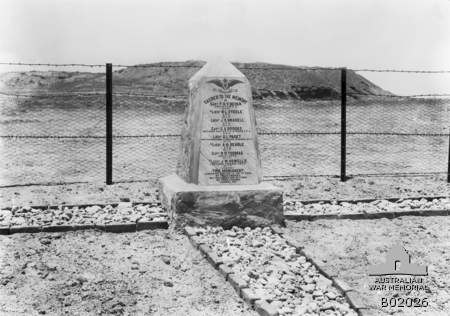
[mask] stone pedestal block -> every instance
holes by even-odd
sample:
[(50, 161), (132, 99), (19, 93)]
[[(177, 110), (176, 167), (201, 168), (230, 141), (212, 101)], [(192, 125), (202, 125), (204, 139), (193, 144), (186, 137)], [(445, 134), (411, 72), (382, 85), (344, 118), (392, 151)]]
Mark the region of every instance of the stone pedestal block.
[(282, 191), (271, 184), (263, 182), (251, 185), (199, 185), (186, 182), (177, 175), (171, 175), (160, 179), (160, 191), (162, 202), (176, 226), (180, 227), (185, 225), (198, 226), (220, 226), (227, 228), (234, 226), (247, 227), (268, 226), (274, 223), (284, 225), (282, 203)]

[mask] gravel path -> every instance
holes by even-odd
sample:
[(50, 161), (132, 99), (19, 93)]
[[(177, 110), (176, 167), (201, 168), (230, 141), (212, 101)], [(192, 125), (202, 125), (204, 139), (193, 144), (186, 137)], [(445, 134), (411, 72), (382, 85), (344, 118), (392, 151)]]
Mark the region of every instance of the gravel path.
[[(377, 309), (376, 315), (390, 314), (409, 315), (447, 315), (450, 310), (450, 217), (418, 217), (406, 216), (390, 220), (386, 219), (370, 220), (323, 220), (295, 222), (288, 222), (288, 226), (284, 231), (284, 236), (304, 245), (305, 251), (315, 260), (334, 272), (362, 295), (367, 303)], [(400, 241), (411, 256), (411, 262), (428, 266), (429, 276), (425, 279), (429, 284), (431, 293), (420, 292), (420, 297), (428, 297), (429, 307), (425, 309), (406, 308), (402, 309), (381, 309), (381, 298), (384, 292), (376, 292), (368, 290), (368, 284), (374, 280), (366, 274), (369, 265), (383, 262), (385, 254), (396, 241)]]
[(284, 200), (284, 211), (286, 215), (313, 215), (336, 214), (355, 214), (370, 213), (393, 212), (399, 212), (409, 210), (450, 210), (450, 198), (443, 198), (433, 199), (429, 201), (423, 198), (419, 200), (406, 199), (393, 202), (385, 200), (377, 200), (369, 203), (361, 202), (356, 203), (340, 202), (334, 201), (330, 203), (318, 203), (304, 204), (297, 199), (292, 197)]
[(50, 225), (54, 226), (67, 225), (81, 225), (121, 223), (154, 222), (168, 221), (168, 216), (161, 207), (159, 203), (145, 204), (138, 204), (134, 205), (130, 202), (122, 202), (115, 206), (110, 205), (102, 206), (97, 205), (85, 207), (76, 207), (61, 206), (55, 209), (38, 209), (27, 206), (23, 207), (14, 207), (11, 209), (6, 209), (0, 210), (0, 227), (11, 225), (11, 227), (32, 226), (43, 226)]
[(203, 229), (201, 234), (196, 237), (198, 242), (208, 245), (227, 267), (242, 280), (247, 283), (250, 290), (256, 297), (270, 302), (278, 311), (280, 315), (356, 315), (356, 312), (351, 309), (345, 299), (333, 285), (330, 280), (320, 274), (315, 267), (302, 256), (296, 253), (296, 249), (288, 245), (284, 239), (278, 235), (271, 232), (270, 228), (243, 229), (235, 227), (230, 230), (224, 230), (220, 228), (213, 228)]
[(203, 259), (199, 251), (195, 250), (185, 236), (172, 232), (159, 230), (133, 233), (116, 234), (91, 231), (60, 233), (17, 234), (9, 236), (0, 236), (0, 315), (7, 315), (128, 315), (256, 315), (236, 294), (231, 286), (223, 280), (222, 276)]

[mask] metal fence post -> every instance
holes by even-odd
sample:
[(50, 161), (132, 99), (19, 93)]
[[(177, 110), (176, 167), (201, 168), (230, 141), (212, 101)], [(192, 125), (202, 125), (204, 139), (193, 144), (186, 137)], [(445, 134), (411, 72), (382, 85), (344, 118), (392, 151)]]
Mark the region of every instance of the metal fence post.
[(112, 123), (113, 118), (112, 99), (112, 64), (107, 62), (106, 67), (106, 184), (109, 185), (113, 184), (112, 177), (112, 164), (113, 142), (112, 135), (113, 131), (112, 127), (113, 127)]
[(449, 141), (448, 156), (448, 164), (447, 179), (447, 183), (450, 183), (450, 129), (449, 131)]
[(346, 172), (346, 101), (347, 97), (346, 84), (346, 74), (347, 70), (345, 67), (341, 69), (341, 156), (340, 177), (340, 181), (347, 181)]

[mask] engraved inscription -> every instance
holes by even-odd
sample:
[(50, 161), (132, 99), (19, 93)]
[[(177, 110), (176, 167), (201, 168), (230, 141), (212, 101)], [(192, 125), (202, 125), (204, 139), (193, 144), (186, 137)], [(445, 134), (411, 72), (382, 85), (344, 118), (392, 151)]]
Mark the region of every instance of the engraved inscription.
[(206, 84), (204, 96), (202, 103), (203, 112), (201, 133), (199, 175), (199, 179), (206, 184), (240, 184), (257, 183), (257, 156), (249, 106), (249, 102), (245, 89), (249, 87), (238, 83), (233, 85), (233, 89), (226, 90), (215, 87), (217, 83), (211, 87)]

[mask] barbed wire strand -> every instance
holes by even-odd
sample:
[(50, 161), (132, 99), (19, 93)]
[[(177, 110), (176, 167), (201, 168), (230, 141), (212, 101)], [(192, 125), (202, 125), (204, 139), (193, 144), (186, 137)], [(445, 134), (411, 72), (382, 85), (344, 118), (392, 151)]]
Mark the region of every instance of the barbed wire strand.
[[(90, 91), (66, 92), (44, 93), (20, 93), (4, 92), (0, 91), (0, 96), (17, 97), (53, 97), (76, 96), (104, 96), (106, 92), (102, 91), (96, 91), (88, 92)], [(395, 95), (360, 93), (348, 92), (346, 96), (360, 96), (375, 97), (398, 98), (429, 98), (433, 97), (437, 98), (450, 97), (450, 93), (446, 94), (424, 94), (402, 95)], [(144, 93), (122, 92), (114, 92), (112, 96), (129, 97), (148, 97), (171, 98), (187, 98), (189, 94), (152, 94)]]
[[(74, 63), (33, 63), (11, 62), (0, 62), (0, 65), (15, 66), (36, 66), (59, 67), (105, 67), (105, 64), (96, 64)], [(239, 69), (256, 70), (322, 70), (337, 70), (342, 69), (337, 67), (307, 67), (285, 66), (282, 67), (278, 66), (245, 66), (239, 67), (239, 63), (235, 63)], [(147, 64), (135, 65), (117, 64), (113, 64), (114, 67), (121, 68), (200, 68), (204, 65), (175, 64)]]
[(85, 91), (73, 92), (67, 92), (45, 93), (19, 93), (1, 92), (0, 90), (0, 95), (4, 96), (13, 97), (29, 97), (27, 98), (36, 97), (54, 97), (75, 96), (104, 96), (106, 92), (96, 92), (98, 91), (90, 92)]
[[(299, 71), (309, 71), (309, 70), (313, 71), (328, 70), (339, 70), (343, 68), (337, 67), (320, 67), (314, 66), (310, 67), (302, 66), (275, 66), (277, 65), (271, 66), (242, 66), (238, 63), (233, 63), (238, 69), (245, 70), (276, 70)], [(204, 65), (192, 65), (170, 64), (153, 64), (131, 65), (118, 64), (112, 66), (122, 68), (200, 68)]]
[[(400, 173), (402, 172), (384, 173), (368, 173), (348, 174), (347, 176), (348, 178), (357, 177), (416, 177), (430, 176), (441, 175), (445, 175), (448, 173), (443, 171), (444, 172), (406, 172)], [(336, 178), (340, 178), (340, 175), (336, 174), (298, 174), (296, 175), (272, 175), (264, 176), (263, 178), (268, 180), (279, 179), (283, 180), (286, 179), (294, 179), (306, 177), (323, 177)]]
[(450, 73), (450, 70), (413, 70), (395, 69), (349, 69), (358, 72), (385, 72), (404, 73), (413, 73), (432, 74), (437, 74)]
[(397, 98), (411, 98), (430, 97), (450, 97), (450, 93), (448, 94), (421, 94), (405, 95), (385, 94), (377, 94), (363, 93), (351, 92), (347, 92), (347, 96), (359, 96), (378, 97)]
[[(346, 135), (357, 135), (380, 136), (409, 136), (432, 137), (446, 137), (450, 136), (450, 133), (411, 133), (389, 132), (347, 132)], [(106, 136), (98, 135), (0, 135), (0, 138), (27, 138), (46, 139), (44, 138), (53, 139), (81, 139), (85, 138), (100, 139), (106, 138)], [(258, 136), (285, 136), (310, 135), (314, 136), (327, 135), (340, 135), (341, 131), (331, 132), (311, 132), (307, 131), (305, 132), (258, 132)], [(181, 134), (146, 134), (142, 135), (113, 135), (113, 138), (168, 138), (172, 137), (174, 138), (181, 137)]]
[[(424, 172), (422, 173), (384, 173), (362, 174), (352, 174), (348, 175), (349, 178), (356, 177), (422, 177), (444, 175), (448, 172)], [(337, 178), (341, 177), (337, 174), (301, 174), (299, 175), (271, 175), (263, 176), (263, 180), (286, 180), (303, 178), (310, 177), (316, 177)], [(51, 186), (62, 185), (81, 184), (94, 183), (91, 181), (69, 181), (65, 182), (53, 182), (31, 183), (18, 184), (6, 185), (0, 185), (0, 188), (8, 188), (30, 186)], [(121, 179), (113, 181), (116, 183), (139, 183), (152, 182), (148, 179), (142, 180), (137, 179), (135, 180), (126, 180)]]
[[(105, 96), (106, 91), (96, 91), (90, 92), (88, 91), (70, 92), (42, 93), (18, 93), (4, 92), (0, 91), (0, 95), (4, 96), (13, 97), (53, 97), (76, 96)], [(155, 94), (135, 93), (115, 92), (111, 94), (114, 96), (145, 97), (157, 97), (168, 98), (185, 97), (189, 96), (186, 94)]]
[(375, 177), (379, 176), (388, 177), (401, 177), (420, 176), (441, 175), (447, 174), (446, 170), (441, 172), (414, 172), (394, 173), (396, 172), (390, 173), (364, 173), (350, 174), (347, 176), (352, 177)]
[(106, 137), (107, 136), (86, 135), (79, 135), (81, 136), (73, 135), (0, 135), (0, 138), (14, 138), (23, 139), (27, 138), (32, 139), (105, 139)]
[(105, 67), (105, 64), (95, 64), (75, 63), (33, 63), (13, 62), (0, 62), (0, 65), (17, 66), (36, 66), (57, 67), (92, 67), (90, 68), (99, 67)]
[[(346, 67), (320, 67), (314, 66), (310, 67), (302, 66), (299, 67), (295, 66), (245, 66), (239, 67), (240, 63), (234, 63), (237, 64), (239, 69), (260, 70), (326, 70), (339, 70)], [(15, 66), (36, 66), (59, 67), (105, 67), (105, 64), (68, 63), (35, 63), (13, 62), (0, 62), (0, 65)], [(357, 72), (383, 72), (406, 73), (438, 74), (450, 73), (450, 70), (419, 70), (397, 69), (384, 69), (356, 68), (357, 69), (347, 68), (349, 70)], [(203, 65), (170, 64), (145, 64), (137, 65), (113, 64), (113, 66), (121, 68), (199, 68)]]
[[(349, 178), (356, 177), (416, 177), (420, 177), (433, 176), (447, 174), (447, 172), (422, 172), (402, 173), (398, 173), (392, 172), (394, 173), (373, 173), (349, 174), (348, 176)], [(286, 180), (302, 178), (309, 177), (317, 177), (336, 178), (340, 178), (340, 175), (336, 174), (298, 174), (294, 175), (269, 175), (263, 176), (263, 180)], [(141, 180), (135, 179), (137, 180), (119, 180), (114, 183), (124, 183), (143, 182), (147, 182), (150, 180)]]
[(113, 96), (122, 96), (141, 97), (163, 97), (167, 98), (178, 97), (187, 97), (190, 95), (186, 94), (155, 94), (137, 93), (133, 93), (119, 92), (115, 92), (114, 91)]

